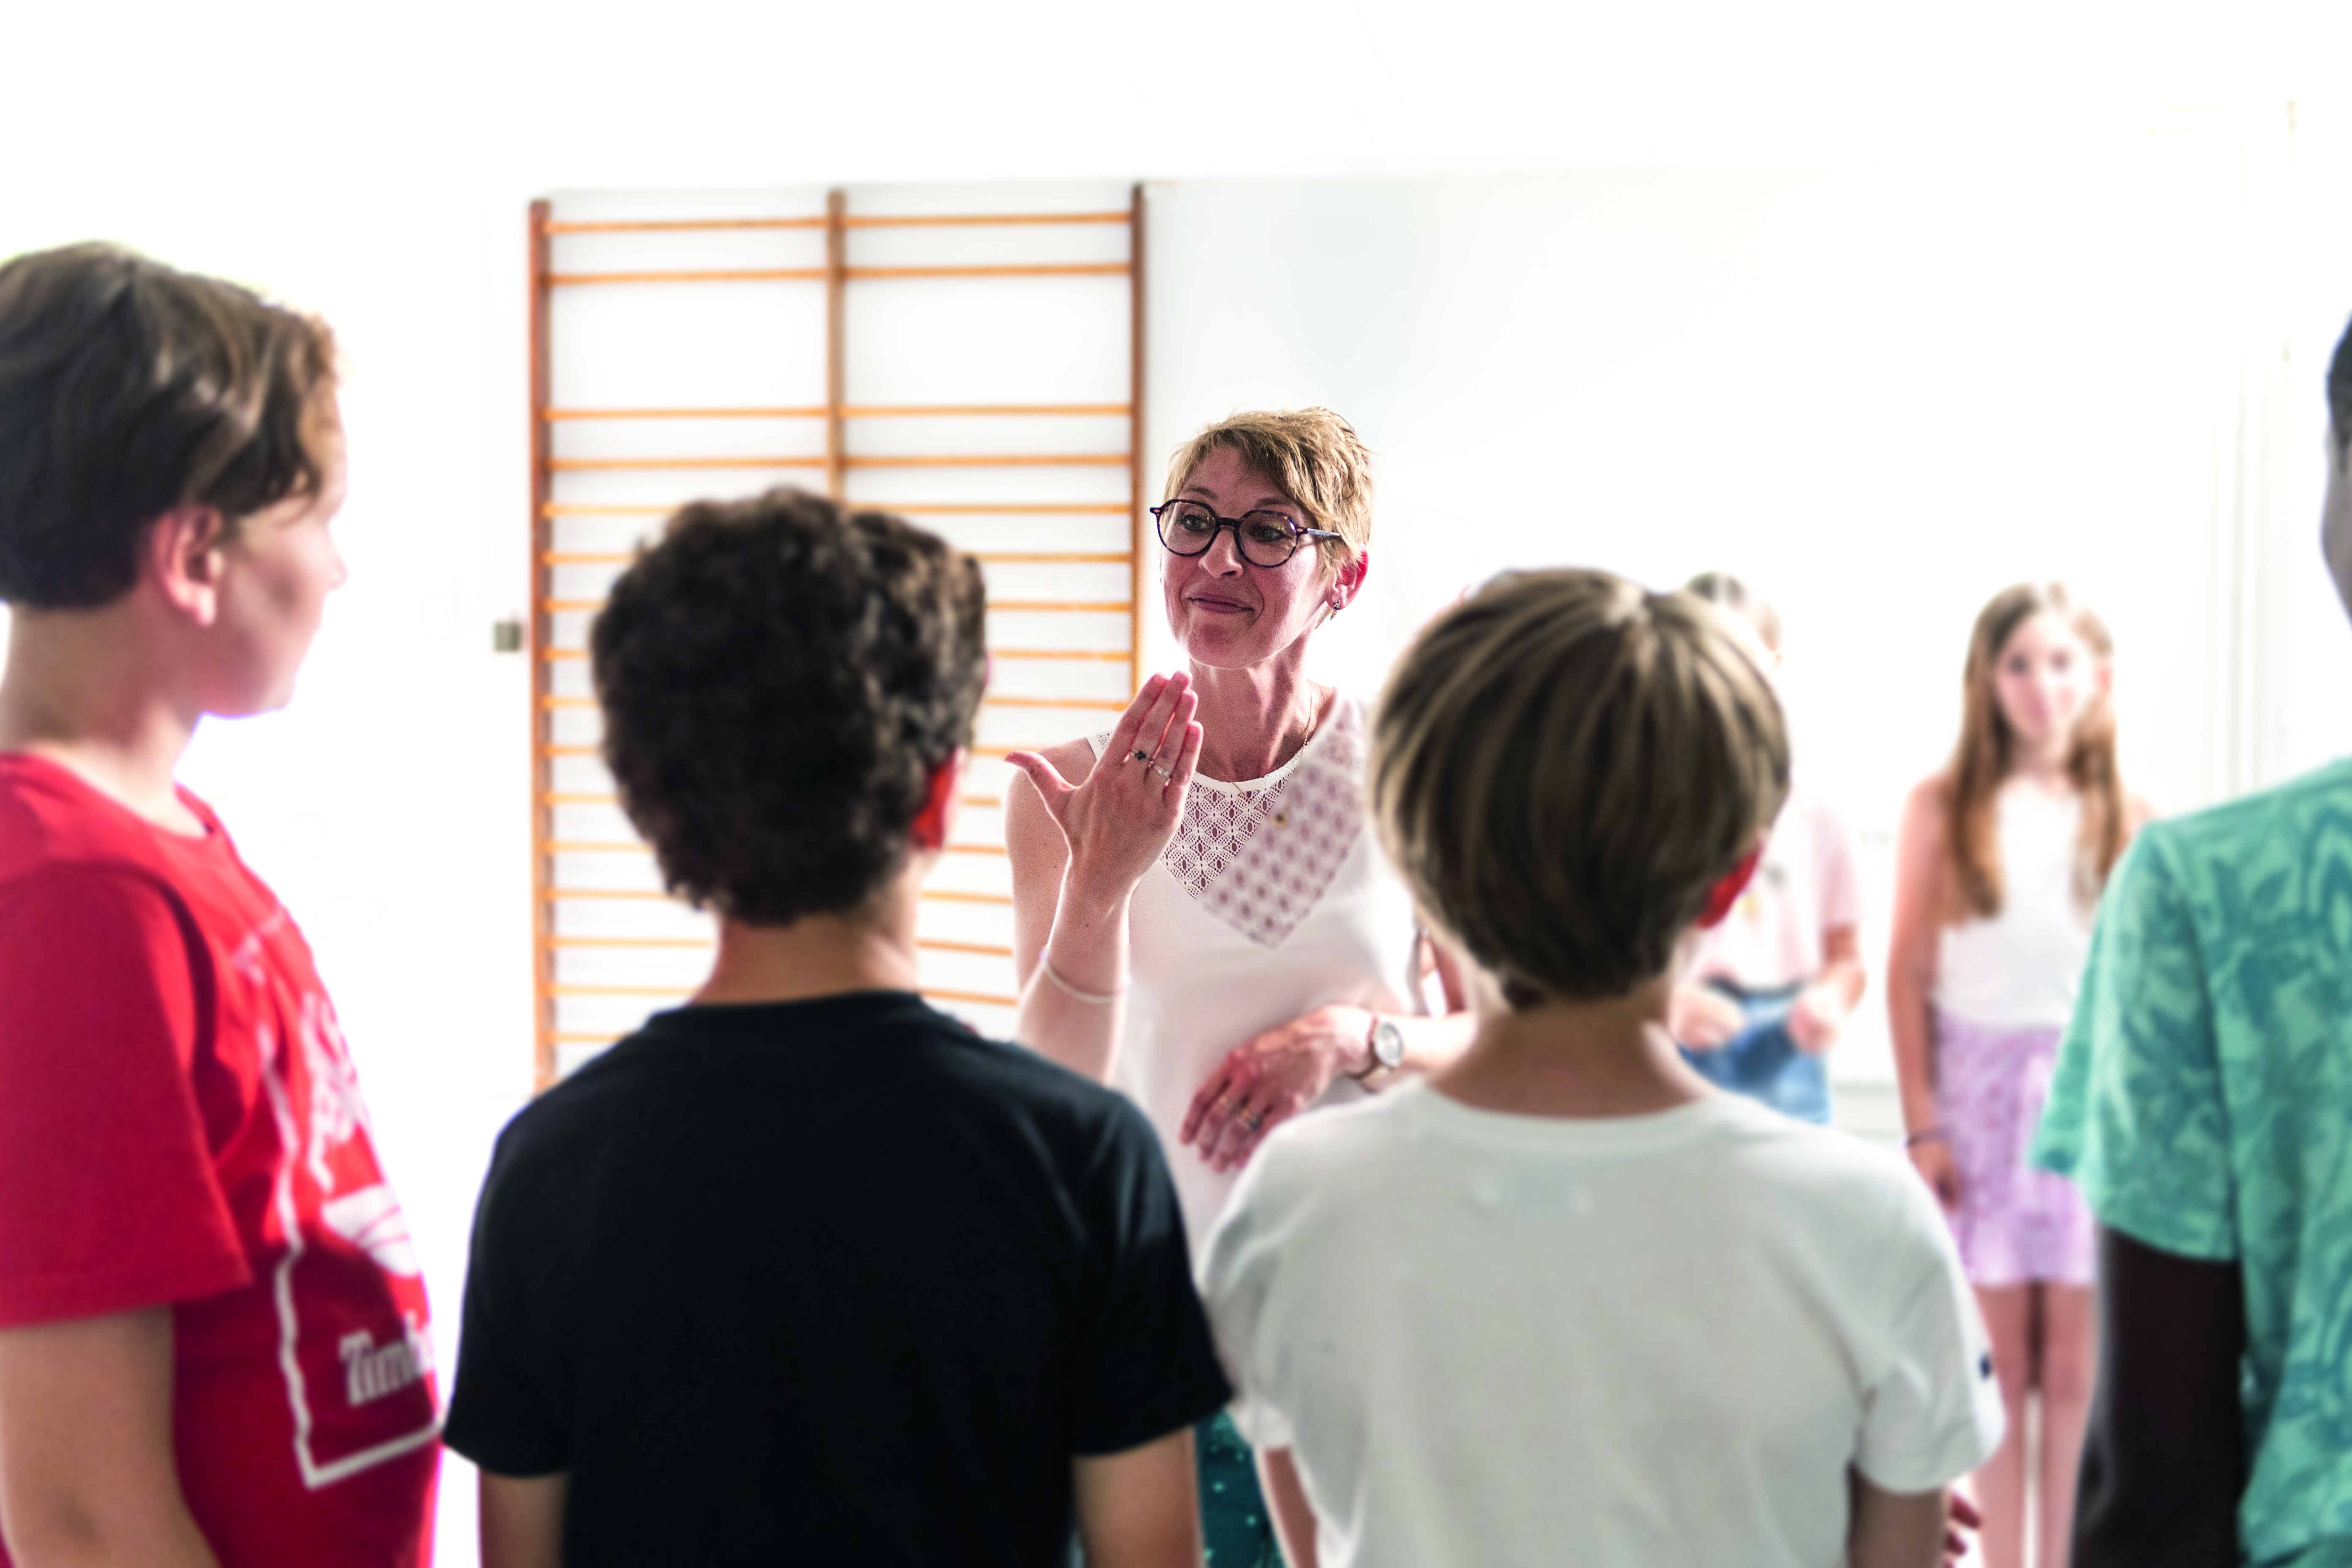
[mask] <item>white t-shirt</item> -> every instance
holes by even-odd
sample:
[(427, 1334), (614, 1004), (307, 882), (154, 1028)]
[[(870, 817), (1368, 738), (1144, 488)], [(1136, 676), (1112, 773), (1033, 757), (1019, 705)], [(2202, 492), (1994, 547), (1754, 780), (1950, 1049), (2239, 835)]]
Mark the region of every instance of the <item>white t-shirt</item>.
[(1937, 1008), (1970, 1021), (2005, 1028), (2063, 1028), (2071, 1019), (2091, 942), (2094, 906), (2082, 898), (2078, 888), (2080, 803), (2074, 794), (2057, 795), (2014, 779), (2004, 785), (1996, 798), (1997, 847), (2001, 865), (2003, 900), (1997, 914), (1941, 928), (1934, 996)]
[(1925, 1493), (1965, 1475), (1994, 1452), (2004, 1423), (1984, 1331), (1941, 1215), (1924, 1184), (1891, 1154), (1728, 1095), (1637, 1119), (1566, 1120), (1481, 1112), (1412, 1083), (1370, 1102), (1297, 1120), (1268, 1138), (1208, 1245), (1202, 1287), (1237, 1397), (1234, 1418), (1253, 1444), (1291, 1448), (1319, 1522), (1318, 1555), (1328, 1568), (1559, 1568), (1565, 1564), (1640, 1568), (1835, 1568), (1843, 1562), (1850, 1521), (1849, 1465), (1886, 1491)]
[(1829, 930), (1859, 924), (1860, 902), (1852, 837), (1837, 814), (1800, 787), (1791, 792), (1771, 830), (1756, 875), (1727, 917), (1705, 935), (1690, 971), (1693, 978), (1720, 978), (1750, 990), (1769, 990), (1811, 980), (1824, 968), (1823, 935)]

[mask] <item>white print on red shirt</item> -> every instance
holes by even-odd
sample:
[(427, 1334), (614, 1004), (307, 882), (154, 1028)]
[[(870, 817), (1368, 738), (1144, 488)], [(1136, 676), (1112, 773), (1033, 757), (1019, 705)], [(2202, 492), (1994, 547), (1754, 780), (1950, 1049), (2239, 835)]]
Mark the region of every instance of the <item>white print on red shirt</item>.
[(310, 976), (308, 959), (281, 907), (239, 944), (232, 963), (239, 974), (256, 986), (261, 1072), (279, 1138), (272, 1206), (284, 1249), (270, 1280), (280, 1335), (278, 1363), (291, 1410), (296, 1460), (305, 1486), (317, 1489), (430, 1444), (439, 1434), (439, 1415), (429, 1384), (435, 1360), (425, 1321), (421, 1270), (402, 1212), (376, 1162), (367, 1114), (332, 1006)]

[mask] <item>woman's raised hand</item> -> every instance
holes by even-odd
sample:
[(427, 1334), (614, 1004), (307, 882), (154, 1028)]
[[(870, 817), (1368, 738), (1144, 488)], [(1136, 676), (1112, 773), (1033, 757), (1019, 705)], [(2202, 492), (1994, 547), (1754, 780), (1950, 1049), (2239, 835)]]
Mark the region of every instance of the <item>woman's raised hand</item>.
[(1123, 898), (1158, 858), (1174, 834), (1202, 746), (1202, 729), (1192, 718), (1198, 703), (1188, 673), (1150, 679), (1121, 716), (1106, 747), (1083, 782), (1074, 786), (1044, 756), (1033, 752), (1011, 752), (1005, 760), (1024, 772), (1064, 835), (1069, 852), (1069, 876), (1104, 896)]

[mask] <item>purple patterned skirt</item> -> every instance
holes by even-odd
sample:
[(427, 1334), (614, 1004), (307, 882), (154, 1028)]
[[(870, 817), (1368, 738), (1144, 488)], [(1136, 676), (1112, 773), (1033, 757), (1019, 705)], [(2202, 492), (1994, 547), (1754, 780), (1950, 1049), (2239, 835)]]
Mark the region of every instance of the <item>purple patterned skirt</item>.
[(2072, 1180), (2032, 1166), (2029, 1152), (2043, 1110), (2062, 1032), (2058, 1027), (1985, 1026), (1939, 1010), (1934, 1020), (1938, 1116), (1949, 1141), (1960, 1187), (1959, 1207), (1948, 1216), (1969, 1279), (1979, 1287), (1999, 1288), (2042, 1282), (2087, 1286), (2095, 1280), (2095, 1220)]

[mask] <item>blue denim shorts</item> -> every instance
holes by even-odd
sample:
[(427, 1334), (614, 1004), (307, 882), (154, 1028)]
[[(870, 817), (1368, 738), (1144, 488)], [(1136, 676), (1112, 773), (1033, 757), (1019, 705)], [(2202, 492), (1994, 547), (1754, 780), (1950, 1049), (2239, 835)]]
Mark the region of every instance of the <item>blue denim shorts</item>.
[(1787, 1020), (1802, 984), (1767, 990), (1744, 990), (1723, 981), (1710, 980), (1706, 984), (1740, 1005), (1746, 1021), (1741, 1032), (1715, 1050), (1696, 1051), (1684, 1047), (1685, 1059), (1702, 1076), (1724, 1089), (1748, 1096), (1799, 1120), (1826, 1125), (1832, 1118), (1824, 1060), (1798, 1047), (1788, 1032)]

